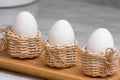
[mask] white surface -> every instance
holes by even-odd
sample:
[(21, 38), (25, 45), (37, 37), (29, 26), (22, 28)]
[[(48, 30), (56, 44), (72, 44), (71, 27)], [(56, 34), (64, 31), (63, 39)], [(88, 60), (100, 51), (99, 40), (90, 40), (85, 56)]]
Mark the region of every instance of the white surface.
[(0, 80), (41, 80), (41, 79), (28, 76), (27, 76), (20, 74), (11, 72), (5, 71), (0, 70)]
[(10, 7), (23, 5), (31, 3), (36, 0), (0, 0), (0, 7)]

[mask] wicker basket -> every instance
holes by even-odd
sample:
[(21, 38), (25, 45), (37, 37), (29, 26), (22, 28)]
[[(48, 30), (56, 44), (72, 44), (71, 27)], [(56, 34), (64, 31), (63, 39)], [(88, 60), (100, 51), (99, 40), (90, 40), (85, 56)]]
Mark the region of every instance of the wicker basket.
[(1, 29), (3, 33), (4, 31), (5, 35), (5, 39), (7, 43), (7, 50), (9, 54), (13, 57), (22, 58), (20, 59), (27, 58), (31, 58), (38, 57), (43, 49), (44, 45), (43, 47), (43, 43), (41, 39), (41, 33), (39, 32), (37, 33), (39, 34), (34, 37), (26, 37), (15, 34), (12, 29), (12, 26), (7, 26)]
[(70, 67), (76, 64), (78, 49), (78, 45), (76, 40), (74, 43), (75, 44), (69, 45), (59, 46), (51, 45), (47, 42), (49, 41), (46, 41), (46, 48), (45, 59), (45, 63), (49, 66), (51, 67), (62, 68)]
[(89, 76), (96, 77), (106, 77), (106, 76), (115, 74), (115, 73), (118, 68), (119, 62), (118, 57), (118, 53), (116, 48), (108, 48), (105, 53), (93, 53), (87, 50), (86, 46), (82, 51), (81, 56), (82, 69), (84, 73), (85, 74)]

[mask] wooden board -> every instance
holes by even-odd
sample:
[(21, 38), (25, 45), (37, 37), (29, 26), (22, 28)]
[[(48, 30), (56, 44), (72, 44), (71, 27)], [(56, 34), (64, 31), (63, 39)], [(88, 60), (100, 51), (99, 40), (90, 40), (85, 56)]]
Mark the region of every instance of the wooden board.
[(120, 80), (120, 70), (118, 70), (118, 71), (115, 75), (106, 77), (107, 78), (95, 78), (89, 77), (83, 74), (82, 69), (81, 71), (80, 56), (80, 49), (78, 53), (78, 58), (76, 66), (70, 68), (62, 69), (51, 68), (44, 64), (44, 52), (42, 53), (40, 57), (29, 60), (21, 60), (14, 58), (13, 58), (8, 54), (5, 52), (1, 52), (0, 55), (0, 68), (3, 69), (4, 69), (20, 73), (29, 75), (42, 78), (54, 80)]

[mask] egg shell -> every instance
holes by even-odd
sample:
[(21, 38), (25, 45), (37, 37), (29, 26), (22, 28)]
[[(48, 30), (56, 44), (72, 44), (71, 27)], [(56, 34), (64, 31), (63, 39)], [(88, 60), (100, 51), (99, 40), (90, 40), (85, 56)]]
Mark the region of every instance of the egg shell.
[(103, 28), (100, 28), (98, 29), (92, 33), (92, 34), (88, 41), (87, 46), (88, 50), (92, 51), (93, 53), (100, 52), (105, 52), (107, 48), (114, 48), (114, 43), (113, 38), (111, 34), (107, 29)]
[(52, 45), (57, 45), (62, 46), (67, 44), (68, 45), (73, 44), (75, 39), (74, 32), (72, 28), (72, 27), (68, 21), (64, 20), (60, 20), (56, 22), (51, 28), (49, 32), (48, 39), (49, 43)]
[(30, 12), (24, 11), (20, 13), (19, 13), (15, 20), (14, 27), (13, 25), (13, 30), (16, 34), (24, 36), (29, 36), (27, 37), (32, 36), (33, 36), (37, 35), (38, 31), (38, 28), (37, 23), (34, 17)]

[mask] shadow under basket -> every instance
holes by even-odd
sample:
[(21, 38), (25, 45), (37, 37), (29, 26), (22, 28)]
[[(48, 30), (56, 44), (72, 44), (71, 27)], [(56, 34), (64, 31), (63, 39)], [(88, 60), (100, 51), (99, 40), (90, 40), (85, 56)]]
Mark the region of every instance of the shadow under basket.
[(45, 62), (48, 66), (53, 67), (60, 68), (64, 68), (73, 66), (76, 64), (78, 49), (78, 45), (76, 40), (74, 43), (75, 44), (60, 46), (54, 45), (50, 45), (48, 41), (46, 41), (46, 47), (45, 58)]
[(7, 43), (7, 50), (9, 54), (13, 57), (24, 59), (25, 58), (31, 58), (38, 57), (42, 51), (43, 49), (43, 41), (41, 39), (41, 34), (39, 31), (38, 34), (36, 36), (32, 37), (26, 37), (15, 34), (12, 29), (12, 26), (8, 26), (1, 28), (1, 32), (4, 34), (4, 39)]
[(119, 59), (118, 50), (115, 48), (110, 48), (106, 49), (106, 52), (102, 53), (104, 52), (98, 53), (93, 53), (86, 49), (88, 48), (86, 47), (82, 49), (81, 58), (82, 69), (84, 73), (85, 74), (92, 77), (104, 77), (115, 74), (115, 72), (116, 72), (118, 68), (119, 62), (118, 57)]

